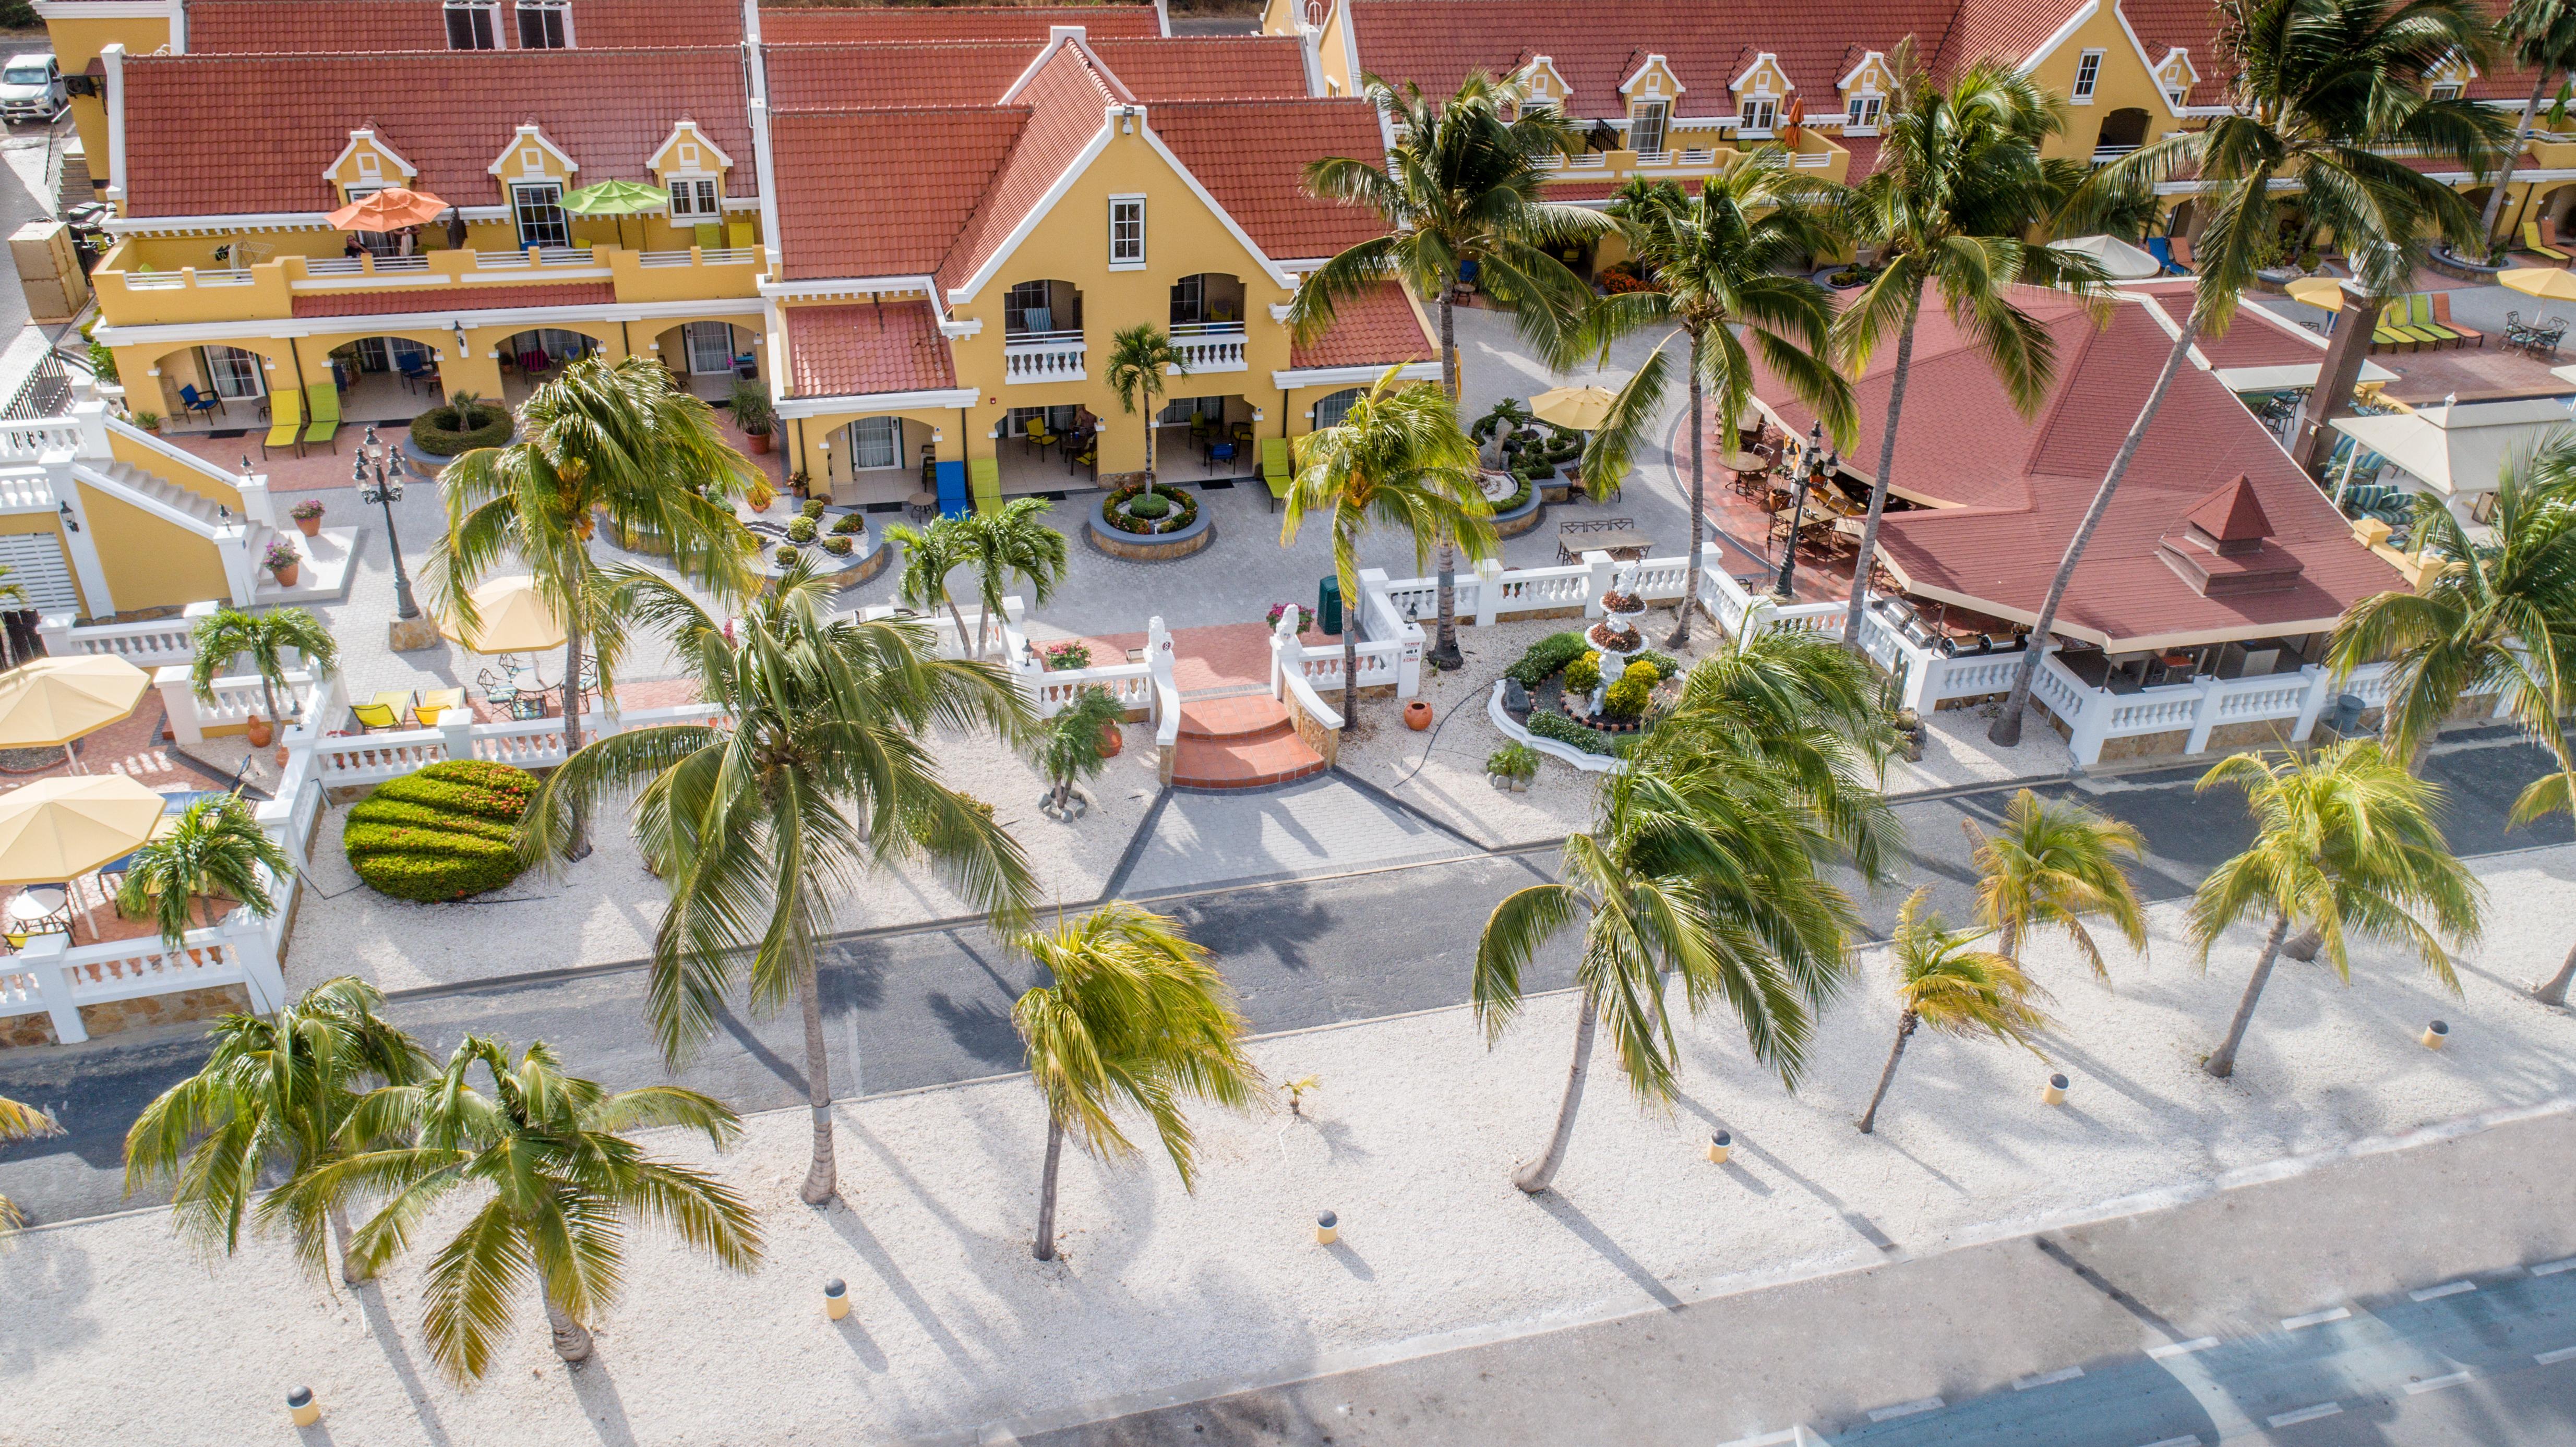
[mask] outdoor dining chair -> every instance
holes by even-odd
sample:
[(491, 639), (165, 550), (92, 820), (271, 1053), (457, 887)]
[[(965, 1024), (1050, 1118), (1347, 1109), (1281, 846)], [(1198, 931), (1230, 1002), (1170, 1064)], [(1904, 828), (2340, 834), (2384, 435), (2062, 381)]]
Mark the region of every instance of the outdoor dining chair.
[(208, 394), (201, 394), (193, 384), (183, 384), (180, 389), (180, 397), (186, 409), (191, 415), (202, 413), (210, 417), (223, 408), (222, 399)]

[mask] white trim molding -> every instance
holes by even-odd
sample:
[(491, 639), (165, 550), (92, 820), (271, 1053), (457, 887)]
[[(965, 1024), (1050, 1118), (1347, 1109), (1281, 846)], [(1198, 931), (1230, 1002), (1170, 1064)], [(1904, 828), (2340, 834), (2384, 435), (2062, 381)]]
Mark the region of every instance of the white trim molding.
[[(1377, 381), (1392, 363), (1353, 366), (1273, 370), (1272, 385), (1283, 390), (1299, 387), (1368, 385)], [(1405, 381), (1438, 381), (1442, 379), (1442, 369), (1438, 360), (1403, 363), (1397, 379)]]
[(773, 408), (782, 419), (806, 419), (834, 412), (883, 412), (937, 408), (964, 408), (974, 406), (982, 399), (974, 388), (953, 388), (890, 393), (781, 398)]

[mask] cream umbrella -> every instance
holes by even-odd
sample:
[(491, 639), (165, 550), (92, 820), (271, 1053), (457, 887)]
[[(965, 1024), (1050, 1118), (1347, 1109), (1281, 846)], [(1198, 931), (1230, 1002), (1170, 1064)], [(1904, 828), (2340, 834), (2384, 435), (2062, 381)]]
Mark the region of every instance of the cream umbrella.
[(564, 622), (538, 590), (533, 577), (511, 577), (491, 580), (473, 589), (469, 595), (480, 623), (472, 638), (466, 637), (453, 617), (441, 624), (441, 633), (472, 651), (484, 654), (532, 653), (563, 646), (567, 635)]
[(1538, 420), (1575, 431), (1591, 431), (1601, 426), (1615, 400), (1615, 393), (1597, 386), (1585, 385), (1555, 389), (1536, 395), (1530, 401), (1531, 413)]
[(2345, 293), (2341, 281), (2330, 277), (2310, 277), (2289, 283), (2285, 291), (2292, 300), (2332, 312), (2340, 312), (2343, 306)]
[[(68, 890), (81, 875), (132, 851), (148, 840), (163, 817), (164, 796), (125, 776), (112, 774), (44, 778), (0, 795), (0, 884), (62, 883)], [(89, 902), (84, 897), (81, 909), (96, 930)]]
[(69, 745), (79, 738), (131, 715), (150, 685), (150, 676), (123, 659), (102, 655), (38, 659), (0, 676), (0, 748), (63, 747), (73, 771), (81, 768)]
[(2503, 270), (2496, 279), (2507, 288), (2546, 300), (2576, 302), (2576, 274), (2556, 268), (2518, 268)]

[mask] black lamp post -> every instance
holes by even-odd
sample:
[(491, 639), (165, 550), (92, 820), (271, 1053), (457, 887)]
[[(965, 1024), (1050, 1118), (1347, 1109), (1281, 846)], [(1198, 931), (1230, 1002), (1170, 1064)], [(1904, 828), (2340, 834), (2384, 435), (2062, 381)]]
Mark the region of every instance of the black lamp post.
[(1806, 501), (1812, 488), (1823, 486), (1824, 477), (1838, 465), (1838, 456), (1827, 456), (1820, 420), (1813, 425), (1797, 471), (1792, 518), (1775, 587), (1778, 597), (1784, 604), (1794, 602), (1793, 587), (1796, 549)]
[(403, 560), (390, 504), (403, 496), (397, 467), (388, 471), (389, 448), (379, 439), (374, 427), (368, 425), (353, 466), (353, 480), (358, 487), (362, 502), (378, 504), (383, 508), (396, 578), (398, 619), (411, 620), (421, 616)]

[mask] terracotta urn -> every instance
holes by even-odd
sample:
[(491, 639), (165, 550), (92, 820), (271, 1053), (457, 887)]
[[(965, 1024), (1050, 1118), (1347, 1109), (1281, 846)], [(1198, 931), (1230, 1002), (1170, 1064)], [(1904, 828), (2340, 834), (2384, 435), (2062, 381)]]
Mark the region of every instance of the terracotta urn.
[(281, 589), (292, 589), (298, 586), (300, 579), (300, 562), (271, 571)]
[(1123, 730), (1117, 723), (1103, 724), (1101, 743), (1101, 753), (1104, 758), (1119, 756), (1123, 749)]
[(1427, 729), (1433, 718), (1433, 710), (1429, 704), (1418, 698), (1407, 702), (1404, 709), (1404, 719), (1408, 728), (1415, 731), (1421, 731)]
[(274, 740), (274, 725), (268, 718), (253, 715), (246, 722), (245, 730), (249, 745), (253, 748), (267, 748)]

